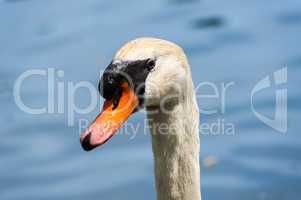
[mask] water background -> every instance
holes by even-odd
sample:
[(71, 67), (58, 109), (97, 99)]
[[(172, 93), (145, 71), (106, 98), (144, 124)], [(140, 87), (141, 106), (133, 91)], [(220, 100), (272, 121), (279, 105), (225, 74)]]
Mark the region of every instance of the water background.
[[(301, 93), (300, 86), (301, 64), (301, 0), (274, 1), (250, 0), (246, 1), (234, 0), (223, 1), (211, 0), (152, 0), (107, 1), (89, 0), (82, 1), (54, 0), (0, 0), (0, 97), (1, 107), (0, 124), (1, 128), (0, 153), (0, 200), (30, 199), (35, 200), (71, 199), (75, 200), (90, 199), (155, 199), (153, 163), (150, 139), (149, 134), (143, 134), (144, 113), (135, 114), (128, 122), (141, 124), (141, 133), (132, 140), (130, 135), (116, 135), (104, 146), (94, 151), (87, 153), (82, 150), (79, 143), (78, 120), (83, 119), (92, 120), (98, 112), (98, 108), (85, 115), (75, 115), (75, 127), (67, 127), (67, 114), (53, 114), (31, 115), (20, 110), (14, 101), (13, 90), (15, 80), (26, 70), (53, 68), (64, 71), (64, 78), (56, 77), (56, 82), (69, 82), (89, 81), (96, 87), (99, 77), (99, 72), (109, 64), (115, 51), (125, 42), (137, 37), (148, 36), (164, 38), (180, 44), (185, 50), (189, 58), (195, 83), (209, 81), (219, 86), (223, 83), (235, 82), (233, 86), (227, 91), (225, 112), (221, 112), (220, 100), (207, 99), (198, 100), (201, 109), (217, 109), (217, 115), (201, 115), (201, 123), (215, 123), (220, 119), (235, 125), (235, 135), (201, 135), (201, 170), (202, 196), (204, 200), (225, 199), (234, 200), (299, 199), (301, 194), (301, 144), (300, 127)], [(288, 69), (288, 82), (282, 88), (288, 88), (288, 130), (286, 134), (279, 133), (263, 123), (252, 113), (250, 105), (250, 92), (258, 81), (284, 67)], [(42, 76), (34, 76), (22, 86), (22, 98), (25, 103), (33, 107), (47, 106), (47, 80)], [(257, 94), (255, 98), (255, 107), (262, 113), (270, 117), (274, 115), (276, 85)], [(90, 101), (89, 93), (85, 90), (79, 90), (75, 96), (76, 106), (85, 107)], [(203, 88), (199, 94), (210, 94), (210, 88)], [(67, 91), (65, 91), (65, 112), (67, 108)], [(99, 108), (103, 102), (99, 96)]]

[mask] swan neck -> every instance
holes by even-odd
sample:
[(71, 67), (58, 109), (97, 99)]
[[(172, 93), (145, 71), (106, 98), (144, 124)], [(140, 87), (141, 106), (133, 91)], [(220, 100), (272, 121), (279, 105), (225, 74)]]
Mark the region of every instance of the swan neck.
[(199, 135), (198, 137), (199, 115), (195, 99), (194, 94), (190, 94), (185, 101), (175, 106), (171, 111), (167, 113), (160, 110), (158, 113), (148, 114), (148, 118), (152, 137), (152, 143), (155, 166), (155, 178), (157, 194), (157, 200), (201, 200), (200, 189), (200, 180), (199, 157)]

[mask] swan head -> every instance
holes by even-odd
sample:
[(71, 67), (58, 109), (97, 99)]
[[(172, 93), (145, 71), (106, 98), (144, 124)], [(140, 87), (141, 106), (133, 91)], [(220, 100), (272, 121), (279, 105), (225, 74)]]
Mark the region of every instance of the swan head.
[[(181, 92), (185, 91), (184, 87), (186, 83), (188, 68), (187, 59), (182, 49), (177, 45), (171, 42), (165, 40), (153, 38), (140, 38), (129, 42), (119, 49), (115, 56), (114, 55), (113, 63), (133, 63), (137, 63), (134, 67), (138, 74), (138, 76), (142, 75), (145, 80), (136, 88), (136, 92), (141, 98), (140, 104), (143, 103), (142, 107), (157, 107), (162, 106), (164, 102), (168, 103), (177, 99), (171, 97), (179, 96)], [(131, 77), (129, 73), (128, 79), (134, 84), (140, 81), (135, 81), (135, 77)], [(142, 69), (146, 69), (145, 74), (141, 73)], [(144, 92), (139, 90), (144, 88)]]
[(118, 50), (112, 61), (105, 70), (99, 83), (99, 90), (101, 95), (106, 99), (101, 113), (90, 126), (81, 136), (81, 142), (84, 149), (89, 150), (106, 142), (122, 125), (132, 113), (144, 107), (157, 108), (167, 105), (176, 105), (185, 95), (185, 88), (187, 84), (187, 80), (190, 75), (189, 67), (186, 56), (181, 48), (174, 43), (160, 39), (152, 38), (139, 38), (127, 43)]

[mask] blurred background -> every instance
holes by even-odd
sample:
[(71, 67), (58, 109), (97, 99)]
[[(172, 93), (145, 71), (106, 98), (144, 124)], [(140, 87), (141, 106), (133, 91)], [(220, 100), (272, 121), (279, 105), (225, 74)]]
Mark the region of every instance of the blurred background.
[[(301, 194), (301, 144), (300, 127), (301, 96), (300, 86), (301, 64), (301, 0), (278, 1), (266, 0), (229, 0), (225, 1), (209, 0), (135, 0), (121, 1), (87, 0), (83, 1), (59, 0), (0, 0), (0, 95), (1, 107), (0, 124), (1, 128), (0, 153), (0, 200), (30, 199), (35, 200), (71, 199), (75, 200), (88, 199), (155, 199), (153, 164), (150, 136), (144, 133), (142, 124), (141, 131), (133, 140), (130, 135), (116, 135), (105, 145), (89, 153), (83, 151), (79, 142), (79, 119), (92, 120), (99, 111), (98, 108), (87, 114), (76, 114), (74, 119), (75, 125), (70, 127), (67, 120), (67, 90), (65, 90), (64, 113), (32, 115), (24, 112), (16, 105), (12, 91), (16, 80), (25, 70), (54, 68), (65, 73), (55, 77), (55, 83), (90, 81), (96, 88), (99, 77), (99, 72), (109, 64), (115, 52), (123, 43), (134, 38), (144, 36), (158, 37), (173, 41), (183, 47), (189, 58), (195, 84), (206, 81), (213, 83), (219, 86), (223, 83), (235, 82), (227, 91), (225, 111), (222, 111), (220, 99), (199, 99), (199, 108), (204, 109), (216, 109), (218, 113), (209, 115), (201, 114), (201, 123), (217, 123), (219, 119), (235, 125), (235, 134), (201, 134), (201, 174), (202, 194), (203, 200), (232, 199), (258, 200), (273, 199), (299, 199)], [(288, 128), (286, 133), (281, 133), (266, 125), (255, 116), (250, 107), (250, 95), (253, 87), (263, 78), (287, 66), (288, 81), (282, 88), (288, 88)], [(21, 96), (25, 104), (37, 108), (47, 105), (47, 79), (43, 76), (34, 76), (22, 84)], [(258, 93), (254, 100), (256, 109), (267, 116), (274, 117), (276, 85)], [(77, 90), (74, 98), (76, 105), (81, 108), (87, 107), (91, 99), (87, 90)], [(130, 117), (129, 122), (138, 124), (143, 123), (145, 116), (143, 112)], [(203, 87), (198, 94), (208, 94), (212, 92), (210, 88)], [(103, 101), (99, 96), (99, 108)]]

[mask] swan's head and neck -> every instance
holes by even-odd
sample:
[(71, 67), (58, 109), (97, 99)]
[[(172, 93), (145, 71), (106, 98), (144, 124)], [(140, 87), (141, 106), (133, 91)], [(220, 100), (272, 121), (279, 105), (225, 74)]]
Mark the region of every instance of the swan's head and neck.
[(122, 125), (132, 113), (141, 108), (146, 107), (152, 138), (152, 142), (155, 164), (155, 174), (157, 194), (157, 198), (161, 200), (173, 200), (171, 199), (193, 200), (200, 199), (199, 158), (199, 139), (198, 134), (199, 116), (190, 69), (187, 59), (182, 49), (175, 44), (164, 40), (152, 38), (139, 38), (125, 44), (116, 54), (111, 63), (106, 69), (100, 81), (99, 88), (101, 95), (106, 99), (102, 112), (82, 135), (81, 140), (82, 145), (85, 150), (90, 150), (106, 142)]

